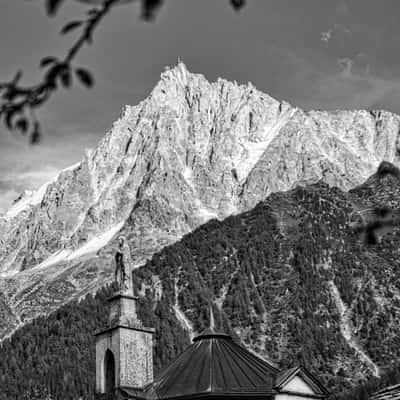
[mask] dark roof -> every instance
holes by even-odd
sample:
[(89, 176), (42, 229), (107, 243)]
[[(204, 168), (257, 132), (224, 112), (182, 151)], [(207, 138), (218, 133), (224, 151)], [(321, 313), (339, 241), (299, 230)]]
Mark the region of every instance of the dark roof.
[(213, 329), (209, 328), (193, 339), (193, 343), (180, 355), (156, 378), (154, 382), (145, 388), (145, 398), (150, 399), (164, 399), (205, 395), (242, 395), (270, 394), (274, 392), (275, 381), (279, 371), (266, 361), (255, 355), (233, 341), (229, 335), (215, 332)]
[(370, 399), (375, 400), (400, 400), (400, 384), (398, 384), (388, 387), (387, 387), (373, 394), (370, 398)]

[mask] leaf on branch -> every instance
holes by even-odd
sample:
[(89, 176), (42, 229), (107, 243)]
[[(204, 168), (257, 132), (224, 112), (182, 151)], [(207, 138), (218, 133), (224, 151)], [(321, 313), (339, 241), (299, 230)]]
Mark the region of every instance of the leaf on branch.
[(154, 20), (157, 10), (162, 6), (163, 0), (142, 0), (142, 18), (147, 21), (151, 21)]
[(46, 0), (46, 10), (49, 15), (55, 15), (61, 5), (61, 3), (65, 0)]
[(231, 4), (233, 8), (237, 11), (239, 11), (245, 4), (245, 0), (231, 0)]
[(60, 79), (63, 86), (67, 88), (71, 86), (71, 84), (72, 78), (71, 73), (69, 69), (65, 69), (61, 72), (60, 77)]
[(93, 44), (93, 36), (92, 31), (91, 33), (90, 31), (86, 33), (86, 35), (85, 39), (88, 45), (89, 43), (89, 45)]
[(54, 65), (50, 68), (45, 76), (45, 83), (53, 88), (57, 87), (57, 81), (56, 83), (57, 77), (68, 67), (63, 63), (59, 63)]
[(31, 108), (35, 108), (38, 107), (44, 103), (49, 97), (49, 92), (45, 92), (45, 93), (38, 96), (31, 100), (30, 103), (29, 102)]
[(77, 68), (75, 72), (81, 83), (87, 87), (92, 87), (94, 83), (94, 80), (91, 73), (87, 70), (83, 68)]
[(10, 86), (8, 86), (1, 96), (4, 100), (12, 102), (11, 101), (17, 96), (17, 92), (14, 85)]
[(23, 117), (19, 119), (18, 119), (15, 125), (15, 128), (19, 130), (23, 134), (25, 134), (27, 132), (28, 126), (29, 125), (28, 122), (27, 118)]
[(58, 61), (56, 57), (48, 56), (50, 57), (45, 57), (41, 60), (40, 65), (41, 69), (42, 68), (46, 66), (57, 62)]
[(66, 34), (71, 31), (79, 27), (83, 24), (83, 21), (72, 21), (64, 26), (61, 31), (61, 34)]
[(14, 108), (7, 110), (5, 116), (5, 124), (8, 129), (11, 130), (13, 129), (13, 119), (19, 111), (18, 109)]
[(98, 9), (94, 8), (91, 8), (93, 9), (89, 9), (87, 12), (87, 16), (88, 15), (92, 17), (96, 16), (98, 13), (99, 12)]
[(33, 145), (38, 144), (40, 141), (41, 134), (39, 122), (37, 121), (35, 121), (33, 129), (30, 135), (30, 143)]
[(12, 81), (12, 84), (15, 85), (16, 85), (21, 78), (22, 76), (22, 71), (20, 70), (19, 69)]

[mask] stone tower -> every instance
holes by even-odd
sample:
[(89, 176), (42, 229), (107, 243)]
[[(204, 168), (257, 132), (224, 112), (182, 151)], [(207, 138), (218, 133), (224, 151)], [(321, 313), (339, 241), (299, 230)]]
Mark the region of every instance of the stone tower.
[(144, 327), (137, 317), (136, 304), (137, 297), (123, 292), (118, 292), (109, 299), (109, 317), (108, 326), (95, 333), (96, 339), (96, 393), (110, 393), (122, 388), (139, 391), (148, 383), (153, 381), (153, 370), (152, 337), (155, 329)]

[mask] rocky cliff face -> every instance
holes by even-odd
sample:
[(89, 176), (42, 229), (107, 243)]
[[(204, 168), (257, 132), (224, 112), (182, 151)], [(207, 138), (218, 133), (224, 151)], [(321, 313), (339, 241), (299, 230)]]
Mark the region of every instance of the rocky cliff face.
[(0, 324), (0, 334), (5, 335), (25, 320), (44, 312), (49, 312), (67, 300), (80, 296), (104, 284), (112, 276), (114, 239), (120, 234), (126, 235), (130, 243), (134, 267), (140, 265), (156, 251), (173, 242), (211, 218), (223, 218), (249, 209), (272, 192), (290, 189), (299, 184), (321, 180), (346, 190), (360, 183), (374, 171), (383, 159), (398, 164), (400, 117), (387, 112), (349, 111), (328, 112), (316, 111), (306, 112), (274, 99), (249, 85), (242, 86), (221, 79), (211, 84), (201, 75), (191, 74), (181, 62), (175, 68), (166, 70), (148, 98), (135, 107), (127, 106), (96, 149), (87, 153), (81, 163), (61, 172), (56, 179), (32, 194), (22, 197), (0, 220), (0, 308), (5, 317)]

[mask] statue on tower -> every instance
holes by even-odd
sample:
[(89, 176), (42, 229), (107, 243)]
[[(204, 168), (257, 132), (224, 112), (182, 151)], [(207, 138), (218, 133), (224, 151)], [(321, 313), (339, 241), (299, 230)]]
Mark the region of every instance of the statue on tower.
[(118, 240), (118, 248), (115, 255), (115, 260), (116, 264), (115, 271), (115, 281), (119, 290), (123, 292), (128, 290), (131, 286), (131, 258), (129, 246), (125, 237), (121, 235)]

